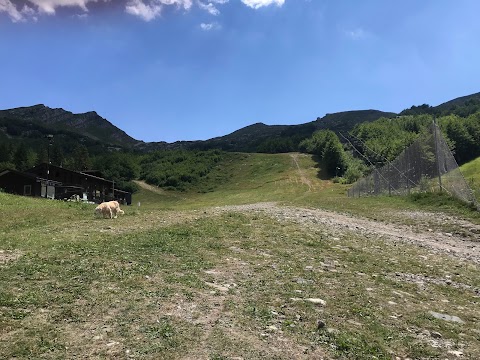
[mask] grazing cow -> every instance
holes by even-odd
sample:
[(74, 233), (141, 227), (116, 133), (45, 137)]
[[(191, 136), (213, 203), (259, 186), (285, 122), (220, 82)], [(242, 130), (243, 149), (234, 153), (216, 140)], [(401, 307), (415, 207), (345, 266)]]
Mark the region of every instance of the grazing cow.
[(108, 202), (104, 202), (99, 205), (95, 208), (95, 215), (99, 215), (97, 216), (103, 215), (104, 218), (117, 218), (117, 214), (124, 214), (124, 211), (120, 209), (120, 207), (118, 201), (110, 201)]

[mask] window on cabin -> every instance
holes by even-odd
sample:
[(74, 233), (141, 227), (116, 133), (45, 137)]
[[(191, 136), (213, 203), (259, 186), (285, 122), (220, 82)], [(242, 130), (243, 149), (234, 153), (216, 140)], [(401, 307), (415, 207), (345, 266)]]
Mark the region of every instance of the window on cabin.
[(33, 186), (29, 185), (24, 185), (24, 195), (26, 196), (30, 196), (31, 194), (32, 189), (30, 188)]

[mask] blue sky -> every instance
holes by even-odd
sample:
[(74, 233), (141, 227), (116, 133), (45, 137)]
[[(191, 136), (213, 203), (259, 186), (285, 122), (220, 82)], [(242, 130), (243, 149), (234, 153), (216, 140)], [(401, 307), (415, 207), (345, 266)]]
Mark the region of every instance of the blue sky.
[(257, 122), (273, 125), (305, 123), (332, 112), (367, 109), (398, 112), (413, 105), (428, 104), (437, 105), (448, 100), (480, 91), (480, 20), (480, 0), (361, 0), (4, 0), (0, 0), (0, 110), (42, 103), (52, 108), (60, 107), (75, 113), (94, 111), (136, 139), (150, 141), (202, 140), (224, 135)]

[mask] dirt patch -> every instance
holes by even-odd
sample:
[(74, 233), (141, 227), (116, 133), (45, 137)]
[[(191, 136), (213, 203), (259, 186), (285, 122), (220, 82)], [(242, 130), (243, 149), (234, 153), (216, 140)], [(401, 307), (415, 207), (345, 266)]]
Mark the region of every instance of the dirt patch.
[(15, 250), (14, 251), (8, 250), (1, 250), (0, 248), (0, 265), (8, 263), (8, 262), (17, 260), (19, 257), (23, 255), (22, 252)]

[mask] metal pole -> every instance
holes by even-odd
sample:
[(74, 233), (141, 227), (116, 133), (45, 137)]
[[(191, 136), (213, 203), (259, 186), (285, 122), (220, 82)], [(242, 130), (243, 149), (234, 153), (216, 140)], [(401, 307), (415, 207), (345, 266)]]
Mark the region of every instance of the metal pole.
[(48, 192), (49, 174), (50, 156), (50, 147), (52, 144), (53, 139), (53, 135), (50, 134), (46, 136), (48, 140), (47, 151), (47, 172), (45, 190), (45, 198), (48, 198)]
[(391, 176), (390, 161), (388, 164), (388, 193), (390, 197), (391, 195)]
[(433, 125), (434, 136), (435, 146), (435, 155), (437, 166), (438, 177), (440, 192), (442, 192), (442, 187), (441, 170), (439, 160), (437, 134), (437, 128), (436, 119), (434, 116)]

